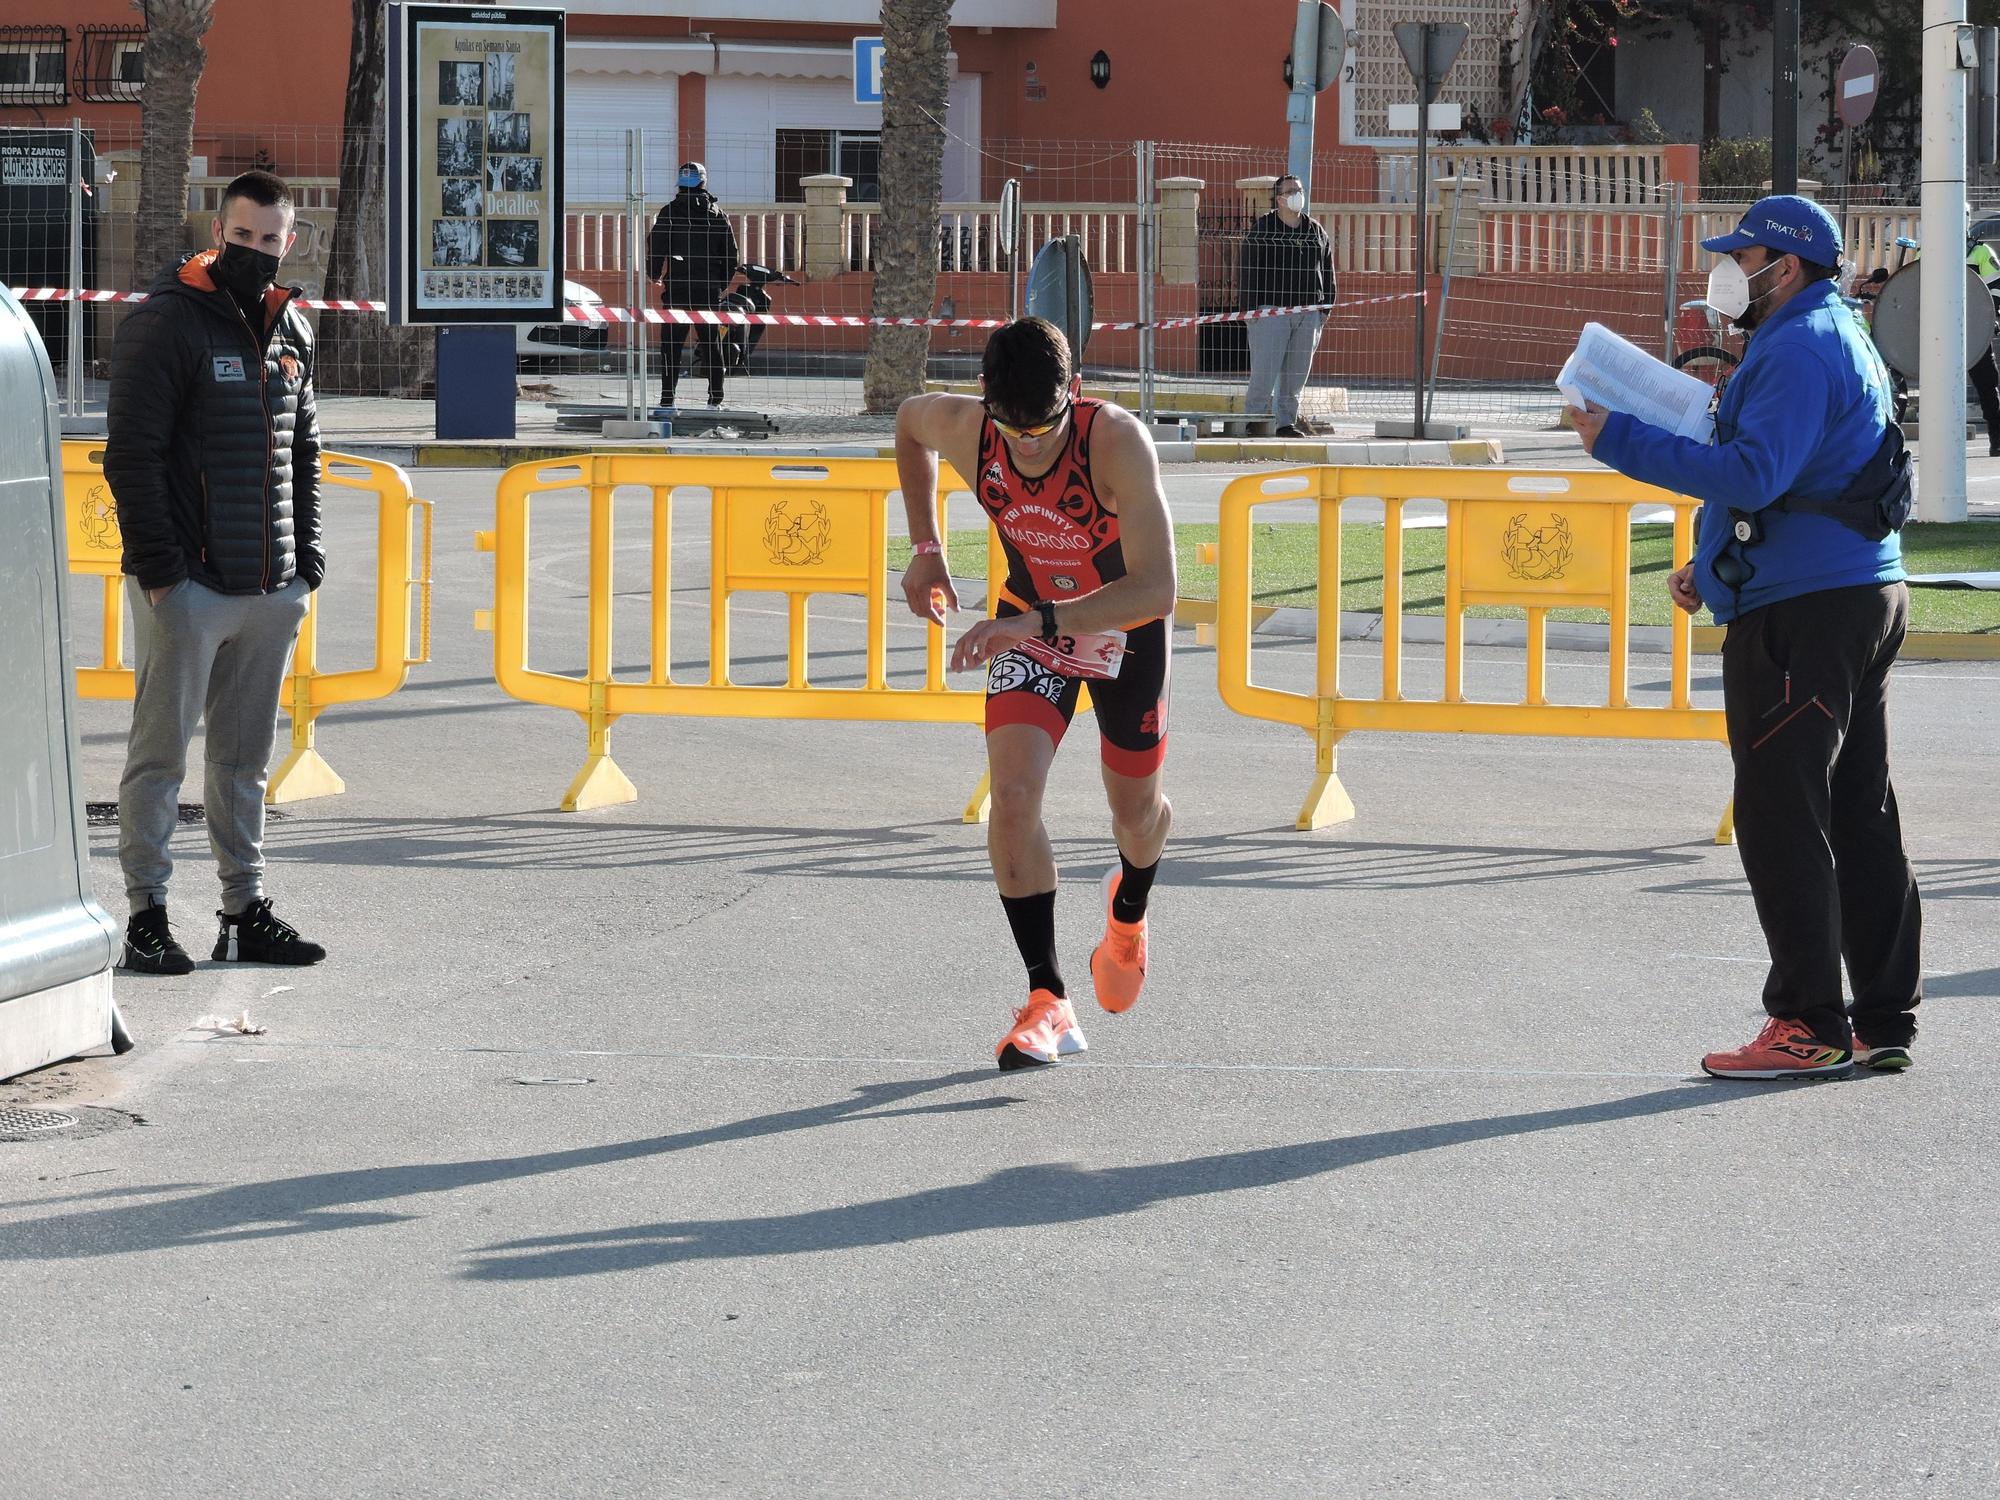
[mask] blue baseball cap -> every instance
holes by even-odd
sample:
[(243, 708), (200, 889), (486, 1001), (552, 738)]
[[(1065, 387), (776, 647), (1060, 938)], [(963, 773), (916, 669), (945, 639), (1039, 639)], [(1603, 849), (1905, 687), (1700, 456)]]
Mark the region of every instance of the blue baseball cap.
[(707, 174), (704, 164), (697, 162), (687, 162), (680, 167), (678, 175), (678, 186), (684, 189), (705, 187)]
[(1756, 201), (1746, 212), (1735, 231), (1702, 240), (1702, 249), (1723, 254), (1757, 244), (1779, 253), (1789, 253), (1822, 266), (1838, 265), (1843, 252), (1842, 232), (1833, 217), (1815, 201), (1798, 195), (1771, 195)]

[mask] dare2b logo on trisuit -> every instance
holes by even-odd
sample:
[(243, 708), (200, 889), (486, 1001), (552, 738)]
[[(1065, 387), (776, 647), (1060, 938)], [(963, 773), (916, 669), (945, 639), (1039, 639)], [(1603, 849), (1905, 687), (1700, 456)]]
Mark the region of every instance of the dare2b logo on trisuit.
[(248, 377), (245, 358), (239, 355), (212, 356), (212, 377), (217, 383), (246, 381)]

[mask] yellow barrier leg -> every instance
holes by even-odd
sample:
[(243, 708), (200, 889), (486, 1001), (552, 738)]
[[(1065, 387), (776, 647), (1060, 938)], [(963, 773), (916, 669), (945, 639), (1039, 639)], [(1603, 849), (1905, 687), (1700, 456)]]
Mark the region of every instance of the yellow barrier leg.
[(589, 736), (589, 746), (585, 764), (571, 784), (561, 803), (561, 811), (581, 811), (635, 801), (637, 796), (636, 788), (612, 759), (608, 747), (608, 732), (613, 719), (604, 709), (605, 683), (592, 683), (592, 706), (586, 717)]
[(1310, 831), (1355, 818), (1356, 810), (1337, 773), (1337, 745), (1345, 732), (1333, 730), (1325, 720), (1332, 706), (1328, 700), (1321, 700), (1321, 723), (1316, 739), (1316, 777), (1298, 816), (1296, 828), (1301, 831)]
[(291, 750), (267, 784), (266, 803), (272, 806), (315, 798), (340, 795), (345, 792), (345, 783), (315, 748), (312, 716), (293, 719)]
[(295, 651), (294, 670), (288, 681), (290, 700), (287, 709), (291, 722), (291, 745), (288, 754), (267, 783), (266, 806), (344, 794), (345, 784), (314, 746), (315, 722), (320, 710), (313, 706), (313, 681), (316, 675), (316, 607), (310, 605), (308, 619), (303, 623)]
[(962, 821), (967, 824), (982, 824), (988, 821), (990, 810), (991, 777), (989, 768), (982, 776), (963, 813)]
[(1715, 836), (1714, 842), (1718, 845), (1732, 845), (1736, 842), (1735, 833), (1734, 804), (1732, 798), (1726, 807)]

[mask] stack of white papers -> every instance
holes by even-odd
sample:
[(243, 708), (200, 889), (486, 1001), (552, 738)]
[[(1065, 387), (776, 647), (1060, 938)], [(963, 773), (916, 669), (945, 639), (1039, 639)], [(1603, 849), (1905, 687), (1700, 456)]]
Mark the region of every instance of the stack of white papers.
[(1586, 323), (1576, 348), (1558, 376), (1557, 387), (1568, 403), (1579, 410), (1589, 404), (1628, 414), (1645, 423), (1702, 443), (1712, 442), (1714, 422), (1708, 408), (1715, 392), (1708, 383), (1662, 362), (1600, 324)]

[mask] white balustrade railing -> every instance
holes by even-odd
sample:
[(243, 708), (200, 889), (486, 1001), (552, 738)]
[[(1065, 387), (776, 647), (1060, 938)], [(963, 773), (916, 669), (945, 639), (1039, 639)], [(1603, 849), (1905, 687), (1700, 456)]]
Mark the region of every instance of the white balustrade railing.
[[(1452, 177), (1479, 180), (1483, 199), (1509, 204), (1585, 205), (1652, 204), (1661, 201), (1668, 179), (1665, 148), (1654, 146), (1549, 147), (1437, 146), (1430, 153), (1431, 180)], [(1408, 202), (1414, 196), (1416, 157), (1413, 149), (1407, 152), (1383, 151), (1377, 157), (1378, 187), (1385, 202)]]

